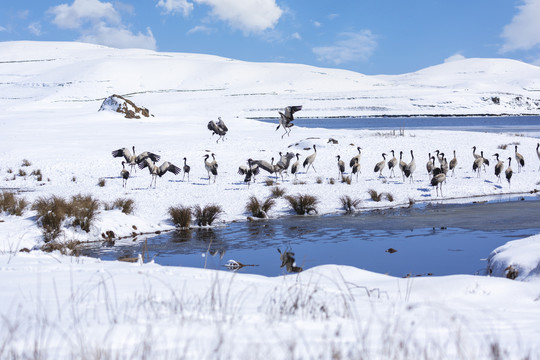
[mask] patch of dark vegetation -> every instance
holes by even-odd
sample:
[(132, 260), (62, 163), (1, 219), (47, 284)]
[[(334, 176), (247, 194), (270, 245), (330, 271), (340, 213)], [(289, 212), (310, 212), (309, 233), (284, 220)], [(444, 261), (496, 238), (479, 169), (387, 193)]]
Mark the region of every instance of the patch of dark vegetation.
[(82, 242), (73, 240), (65, 242), (62, 243), (53, 241), (45, 244), (41, 247), (41, 251), (48, 252), (59, 251), (61, 254), (71, 256), (80, 256), (82, 253), (81, 246)]
[(13, 192), (4, 191), (0, 193), (0, 209), (8, 214), (18, 216), (22, 216), (25, 210), (29, 204), (26, 199), (17, 197)]
[(113, 203), (108, 203), (104, 202), (103, 204), (104, 210), (112, 210), (116, 209), (120, 210), (127, 215), (133, 214), (135, 205), (134, 204), (134, 200), (125, 198), (119, 198), (112, 202)]
[(212, 204), (202, 207), (198, 205), (192, 208), (195, 219), (198, 226), (210, 226), (223, 212), (221, 206), (213, 204)]
[(340, 197), (340, 201), (343, 208), (346, 212), (347, 213), (351, 213), (355, 211), (361, 203), (361, 199), (355, 198), (357, 199), (352, 199), (349, 195), (344, 195)]
[(190, 227), (191, 223), (192, 216), (192, 212), (190, 207), (186, 207), (179, 205), (181, 206), (170, 207), (168, 211), (172, 221), (176, 226), (182, 229), (186, 229)]
[(41, 227), (45, 242), (49, 242), (56, 239), (62, 233), (62, 226), (67, 218), (71, 219), (70, 226), (81, 228), (84, 231), (89, 232), (93, 221), (94, 221), (99, 209), (99, 201), (95, 199), (90, 195), (83, 195), (79, 194), (73, 196), (70, 201), (66, 201), (64, 198), (52, 195), (50, 198), (42, 197), (38, 198), (32, 205), (32, 209), (37, 212), (38, 224)]
[(38, 198), (32, 205), (32, 209), (37, 212), (38, 220), (38, 225), (41, 227), (45, 242), (49, 242), (57, 238), (62, 233), (61, 227), (66, 215), (67, 203), (65, 199), (54, 195), (50, 198), (42, 197)]
[(73, 196), (69, 205), (67, 209), (67, 214), (69, 217), (73, 217), (72, 226), (79, 227), (85, 232), (89, 232), (93, 221), (94, 221), (99, 209), (100, 202), (96, 199), (95, 199), (90, 195), (83, 195), (79, 194)]
[(368, 193), (373, 201), (379, 202), (385, 198), (389, 201), (392, 202), (394, 201), (393, 195), (391, 193), (385, 192), (378, 193), (378, 192), (372, 189), (370, 189), (369, 188)]
[(41, 181), (43, 180), (43, 176), (41, 170), (39, 169), (35, 170), (33, 170), (31, 174), (33, 176), (35, 176), (37, 181)]
[(262, 202), (257, 199), (253, 194), (249, 199), (245, 207), (246, 211), (250, 212), (254, 217), (261, 218), (268, 218), (268, 212), (275, 204), (275, 200), (272, 198), (268, 198)]
[(295, 196), (290, 195), (285, 197), (291, 207), (298, 215), (313, 214), (317, 214), (318, 212), (316, 207), (319, 202), (316, 196), (305, 194), (299, 194)]
[(274, 198), (278, 198), (283, 197), (286, 191), (286, 190), (277, 186), (271, 189), (271, 196)]

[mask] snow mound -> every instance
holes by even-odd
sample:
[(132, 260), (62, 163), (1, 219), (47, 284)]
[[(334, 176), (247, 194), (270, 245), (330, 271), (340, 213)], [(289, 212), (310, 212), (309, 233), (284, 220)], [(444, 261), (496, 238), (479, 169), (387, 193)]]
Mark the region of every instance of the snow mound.
[(511, 241), (493, 250), (489, 256), (488, 261), (488, 273), (493, 276), (502, 277), (523, 281), (537, 280), (540, 276), (540, 234), (523, 239)]
[(129, 100), (119, 95), (113, 94), (104, 100), (99, 110), (100, 111), (113, 111), (125, 114), (125, 118), (131, 118), (140, 119), (140, 115), (147, 117), (149, 117), (150, 113), (148, 109), (143, 107), (139, 107)]

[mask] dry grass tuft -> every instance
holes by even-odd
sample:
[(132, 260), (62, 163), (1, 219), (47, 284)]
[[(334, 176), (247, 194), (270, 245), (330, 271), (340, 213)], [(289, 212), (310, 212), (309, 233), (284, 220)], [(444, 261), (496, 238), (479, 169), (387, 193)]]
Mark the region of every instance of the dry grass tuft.
[(31, 208), (36, 211), (38, 216), (38, 225), (41, 227), (45, 242), (51, 241), (57, 238), (62, 232), (61, 228), (64, 222), (67, 218), (71, 218), (71, 226), (79, 227), (84, 231), (89, 232), (93, 221), (94, 221), (99, 209), (99, 201), (95, 199), (90, 195), (84, 195), (79, 194), (72, 197), (69, 202), (62, 198), (54, 195), (49, 198), (41, 197), (36, 200)]
[(122, 211), (124, 213), (128, 215), (132, 214), (134, 211), (134, 200), (125, 198), (119, 198), (114, 201), (115, 202), (109, 203), (104, 202), (103, 205), (104, 210), (111, 210), (118, 209)]
[(254, 217), (261, 218), (268, 218), (268, 212), (275, 204), (275, 200), (272, 198), (268, 198), (261, 203), (253, 194), (249, 199), (245, 207), (246, 211), (250, 212)]
[(303, 194), (299, 194), (295, 196), (290, 195), (285, 197), (292, 209), (299, 215), (318, 213), (316, 206), (319, 202), (319, 201), (316, 197), (312, 195)]
[(192, 214), (191, 208), (182, 206), (169, 207), (168, 213), (171, 217), (172, 222), (177, 226), (183, 229), (186, 229), (190, 227)]
[(29, 204), (24, 198), (17, 198), (14, 192), (9, 192), (3, 191), (5, 192), (0, 193), (0, 210), (4, 211), (11, 215), (22, 216), (25, 210)]
[(274, 198), (278, 198), (283, 197), (286, 191), (286, 190), (277, 186), (271, 189), (271, 196)]
[(31, 208), (37, 212), (38, 220), (38, 225), (41, 227), (45, 242), (49, 242), (57, 238), (62, 233), (61, 227), (66, 215), (68, 205), (65, 199), (55, 196), (49, 197), (51, 198), (39, 197), (33, 204)]
[(26, 167), (28, 167), (32, 165), (29, 160), (25, 159), (23, 159), (22, 164), (21, 166)]
[(379, 202), (385, 198), (389, 201), (392, 202), (394, 201), (394, 198), (392, 194), (387, 192), (381, 192), (380, 194), (376, 191), (372, 189), (369, 189), (368, 192), (370, 196), (373, 201)]
[(98, 186), (101, 187), (105, 187), (106, 183), (106, 180), (104, 178), (100, 178), (98, 182)]
[(82, 252), (80, 245), (83, 244), (79, 241), (72, 240), (67, 242), (62, 243), (56, 242), (49, 242), (45, 244), (40, 249), (45, 252), (60, 251), (61, 254), (71, 256), (80, 256)]
[(31, 174), (33, 176), (35, 176), (37, 181), (41, 181), (43, 180), (43, 176), (41, 170), (39, 169), (35, 170), (33, 170)]
[(342, 206), (347, 213), (351, 213), (355, 211), (361, 203), (361, 199), (352, 199), (349, 195), (345, 195), (340, 197), (340, 201), (342, 205)]
[(74, 218), (72, 222), (72, 226), (80, 227), (84, 232), (89, 232), (93, 221), (94, 221), (99, 209), (100, 202), (96, 199), (95, 199), (90, 195), (83, 195), (79, 194), (73, 196), (67, 208), (67, 215)]
[(210, 226), (219, 216), (223, 211), (220, 205), (210, 204), (212, 205), (206, 205), (203, 209), (199, 204), (193, 208), (193, 214), (196, 220), (198, 226)]

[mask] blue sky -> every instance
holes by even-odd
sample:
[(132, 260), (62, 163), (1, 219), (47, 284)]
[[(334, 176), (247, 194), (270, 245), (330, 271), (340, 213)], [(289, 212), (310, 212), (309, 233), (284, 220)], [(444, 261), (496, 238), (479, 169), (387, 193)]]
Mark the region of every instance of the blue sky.
[(323, 67), (343, 68), (366, 74), (398, 74), (415, 71), (453, 59), (479, 57), (486, 58), (512, 58), (540, 66), (540, 0), (370, 0), (158, 0), (118, 1), (114, 0), (0, 0), (0, 41), (25, 40), (83, 41), (121, 48), (137, 47), (161, 51), (205, 53), (249, 61), (300, 63)]

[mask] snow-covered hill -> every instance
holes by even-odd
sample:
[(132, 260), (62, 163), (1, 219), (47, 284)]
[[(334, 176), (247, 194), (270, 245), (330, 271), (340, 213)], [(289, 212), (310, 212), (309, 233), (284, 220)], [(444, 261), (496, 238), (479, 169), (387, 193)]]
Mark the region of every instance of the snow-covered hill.
[[(303, 65), (271, 63), (251, 63), (208, 55), (157, 52), (135, 49), (122, 50), (81, 43), (39, 42), (0, 42), (0, 105), (18, 107), (37, 102), (60, 103), (98, 101), (114, 93), (122, 95), (136, 94), (151, 108), (156, 106), (157, 100), (152, 94), (173, 103), (177, 114), (196, 114), (253, 117), (276, 117), (276, 110), (289, 103), (299, 103), (305, 105), (301, 117), (407, 115), (540, 114), (540, 68), (535, 66), (508, 59), (468, 59), (435, 66), (412, 73), (393, 76), (369, 76), (345, 70), (319, 68)], [(216, 111), (215, 106), (216, 100), (226, 97), (227, 101)], [(166, 109), (155, 109), (156, 116), (167, 113)], [(193, 101), (198, 106), (195, 112)]]

